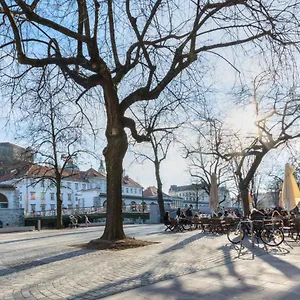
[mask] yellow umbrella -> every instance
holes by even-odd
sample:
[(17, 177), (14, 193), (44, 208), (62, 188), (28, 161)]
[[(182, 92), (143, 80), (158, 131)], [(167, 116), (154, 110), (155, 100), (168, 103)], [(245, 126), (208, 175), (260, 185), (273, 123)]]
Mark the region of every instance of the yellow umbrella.
[(215, 173), (213, 173), (211, 177), (210, 197), (209, 205), (212, 212), (216, 212), (219, 204), (218, 195), (217, 177)]
[(285, 170), (284, 179), (282, 187), (282, 191), (281, 195), (280, 204), (288, 211), (290, 211), (296, 207), (300, 199), (300, 192), (293, 174), (295, 170), (291, 165), (287, 163), (285, 166)]

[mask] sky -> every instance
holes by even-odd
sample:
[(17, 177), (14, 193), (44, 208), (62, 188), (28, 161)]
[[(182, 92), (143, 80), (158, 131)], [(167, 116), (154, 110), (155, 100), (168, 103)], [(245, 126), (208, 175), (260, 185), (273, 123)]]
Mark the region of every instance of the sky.
[[(185, 159), (182, 158), (180, 151), (176, 146), (171, 146), (166, 160), (161, 163), (161, 177), (163, 185), (163, 191), (167, 194), (171, 185), (186, 185), (191, 184), (191, 177), (189, 176), (187, 163)], [(138, 182), (145, 188), (149, 186), (157, 186), (155, 176), (154, 164), (149, 161), (145, 161), (143, 164), (133, 163), (133, 156), (131, 153), (127, 153), (124, 161), (124, 165), (125, 173), (134, 180)]]

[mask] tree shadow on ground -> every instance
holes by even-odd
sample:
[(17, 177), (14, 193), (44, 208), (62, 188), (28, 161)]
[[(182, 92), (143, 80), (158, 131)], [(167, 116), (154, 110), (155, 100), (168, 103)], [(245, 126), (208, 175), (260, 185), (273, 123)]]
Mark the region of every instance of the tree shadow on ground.
[(23, 263), (16, 265), (9, 266), (9, 265), (2, 269), (0, 269), (0, 276), (5, 276), (13, 274), (13, 273), (25, 271), (36, 267), (49, 264), (68, 259), (84, 255), (90, 252), (92, 252), (92, 250), (77, 250), (65, 253), (64, 253), (49, 257), (36, 260), (32, 260), (28, 262)]
[(206, 234), (200, 232), (185, 239), (173, 245), (168, 248), (161, 251), (160, 254), (163, 254), (177, 250), (179, 250), (183, 248), (187, 245), (197, 240), (206, 236)]

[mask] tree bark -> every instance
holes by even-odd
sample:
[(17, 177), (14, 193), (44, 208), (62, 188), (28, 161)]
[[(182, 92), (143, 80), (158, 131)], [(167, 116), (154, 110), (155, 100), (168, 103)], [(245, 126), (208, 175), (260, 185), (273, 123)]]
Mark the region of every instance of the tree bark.
[(103, 153), (105, 157), (107, 172), (107, 200), (106, 223), (105, 229), (101, 239), (113, 241), (125, 238), (123, 227), (122, 206), (122, 184), (123, 164), (123, 160), (128, 147), (128, 142), (127, 137), (122, 120), (122, 114), (120, 114), (119, 103), (115, 89), (110, 78), (108, 84), (104, 89), (104, 94), (107, 111), (107, 125), (106, 130), (107, 146), (104, 150)]
[(124, 239), (125, 235), (123, 229), (122, 204), (122, 183), (123, 163), (123, 159), (128, 147), (128, 143), (126, 134), (124, 128), (119, 128), (119, 132), (118, 136), (110, 137), (108, 140), (108, 144), (106, 148), (104, 153), (106, 162), (107, 174), (107, 200), (106, 223), (105, 229), (103, 234), (101, 238), (107, 240), (115, 240)]
[(155, 173), (157, 184), (157, 195), (159, 208), (160, 214), (160, 220), (161, 224), (163, 222), (163, 218), (165, 213), (164, 204), (162, 188), (162, 184), (160, 176), (160, 167), (158, 162), (156, 160), (155, 165)]
[(56, 227), (57, 229), (61, 229), (63, 228), (62, 215), (62, 208), (61, 191), (61, 187), (59, 182), (57, 182), (56, 194), (57, 210), (57, 223)]
[(244, 214), (244, 216), (249, 216), (250, 212), (249, 205), (249, 195), (248, 197), (249, 193), (248, 188), (243, 186), (240, 186), (240, 190), (242, 202)]

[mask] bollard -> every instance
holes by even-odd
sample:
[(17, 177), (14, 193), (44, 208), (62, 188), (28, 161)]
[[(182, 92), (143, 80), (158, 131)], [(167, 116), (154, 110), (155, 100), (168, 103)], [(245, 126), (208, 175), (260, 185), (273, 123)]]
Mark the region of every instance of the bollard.
[(38, 220), (37, 223), (37, 230), (40, 231), (41, 229), (41, 220)]

